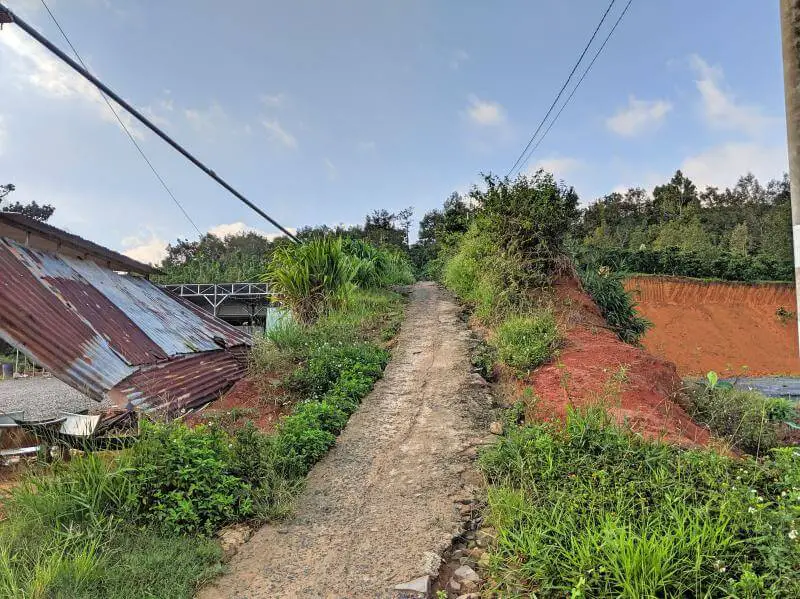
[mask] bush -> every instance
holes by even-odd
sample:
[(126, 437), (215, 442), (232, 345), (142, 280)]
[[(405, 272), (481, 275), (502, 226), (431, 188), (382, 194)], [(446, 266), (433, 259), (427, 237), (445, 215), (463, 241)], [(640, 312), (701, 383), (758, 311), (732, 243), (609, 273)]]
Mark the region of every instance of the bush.
[(327, 343), (314, 348), (305, 364), (294, 371), (287, 380), (287, 388), (311, 398), (320, 398), (330, 389), (343, 373), (357, 371), (370, 375), (374, 378), (379, 377), (388, 359), (388, 355), (386, 351), (369, 344), (345, 345), (331, 345)]
[(247, 517), (251, 513), (250, 486), (232, 473), (233, 456), (229, 436), (217, 427), (200, 425), (192, 429), (181, 423), (162, 424), (158, 423), (143, 423), (141, 437), (131, 450), (132, 481), (135, 499), (134, 512), (142, 516), (145, 521), (156, 525), (173, 534), (198, 533), (212, 534), (221, 525)]
[(615, 270), (633, 273), (652, 274), (751, 282), (760, 281), (793, 281), (794, 275), (793, 264), (789, 261), (777, 261), (770, 257), (761, 255), (749, 256), (722, 251), (707, 253), (684, 251), (675, 248), (630, 250), (621, 248), (601, 248), (593, 246), (583, 246), (578, 253), (580, 263), (593, 268), (607, 266)]
[(782, 433), (781, 423), (788, 420), (794, 420), (798, 415), (795, 407), (789, 400), (768, 397), (758, 392), (740, 389), (722, 385), (697, 384), (689, 387), (687, 411), (694, 420), (708, 427), (715, 435), (724, 439), (738, 449), (756, 455), (765, 455), (771, 449), (780, 445)]
[(543, 309), (528, 317), (512, 317), (503, 322), (497, 329), (492, 342), (497, 349), (499, 359), (519, 372), (527, 372), (550, 360), (556, 350), (562, 341), (562, 336), (552, 311)]
[(598, 269), (590, 268), (581, 271), (580, 279), (584, 288), (598, 306), (603, 316), (611, 328), (622, 341), (633, 344), (637, 344), (641, 338), (652, 325), (648, 320), (640, 316), (635, 309), (636, 305), (631, 296), (625, 289), (623, 285), (624, 275), (618, 272), (610, 271), (607, 267)]
[(301, 323), (309, 324), (330, 309), (341, 305), (348, 299), (354, 288), (353, 281), (356, 271), (357, 263), (344, 251), (342, 238), (320, 237), (276, 250), (263, 280), (271, 285), (281, 303), (291, 309)]
[(709, 450), (688, 450), (647, 440), (615, 425), (602, 409), (592, 408), (582, 412), (569, 412), (566, 425), (546, 424), (508, 428), (506, 436), (481, 456), (480, 463), (489, 483), (487, 523), (496, 529), (496, 542), (488, 551), (486, 593), (504, 596), (627, 598), (652, 597), (800, 597), (800, 552), (795, 521), (800, 505), (800, 458), (794, 450), (783, 450), (762, 462), (724, 457)]

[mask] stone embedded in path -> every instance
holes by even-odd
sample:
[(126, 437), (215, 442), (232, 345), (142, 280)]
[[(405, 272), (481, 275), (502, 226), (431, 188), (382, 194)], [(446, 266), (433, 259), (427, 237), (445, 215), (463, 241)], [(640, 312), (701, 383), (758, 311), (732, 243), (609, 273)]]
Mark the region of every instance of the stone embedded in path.
[(502, 423), (498, 421), (493, 421), (490, 425), (489, 429), (492, 434), (497, 435), (502, 435), (504, 431), (504, 428)]
[(422, 597), (427, 597), (430, 589), (430, 577), (426, 575), (410, 581), (396, 585), (393, 590), (409, 593), (415, 593)]
[(462, 565), (454, 572), (453, 577), (456, 581), (461, 582), (467, 581), (476, 583), (481, 580), (477, 573), (470, 567), (465, 565)]

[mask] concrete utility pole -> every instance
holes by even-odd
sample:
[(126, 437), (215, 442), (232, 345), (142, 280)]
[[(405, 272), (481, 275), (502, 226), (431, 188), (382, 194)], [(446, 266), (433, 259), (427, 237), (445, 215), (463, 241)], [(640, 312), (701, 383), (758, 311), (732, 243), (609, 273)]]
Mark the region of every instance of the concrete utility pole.
[(800, 0), (782, 0), (780, 1), (786, 111), (790, 182), (791, 188), (791, 203), (794, 258), (798, 322), (798, 336), (800, 340)]

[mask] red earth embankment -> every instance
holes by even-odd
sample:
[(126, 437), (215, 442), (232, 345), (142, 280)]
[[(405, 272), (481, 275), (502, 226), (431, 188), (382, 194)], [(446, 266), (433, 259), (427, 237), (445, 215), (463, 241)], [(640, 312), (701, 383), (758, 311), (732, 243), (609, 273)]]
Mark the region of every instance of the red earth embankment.
[[(671, 277), (631, 277), (625, 287), (635, 295), (640, 313), (655, 324), (643, 339), (644, 347), (654, 354), (675, 363), (681, 375), (703, 375), (712, 369), (725, 376), (737, 375), (800, 374), (800, 359), (798, 353), (797, 328), (793, 314), (796, 310), (795, 290), (792, 284), (771, 283), (755, 284), (704, 281)], [(777, 313), (780, 307), (793, 315), (782, 320)]]
[(645, 350), (622, 342), (610, 331), (595, 305), (573, 279), (555, 285), (559, 317), (566, 334), (566, 342), (555, 361), (534, 371), (527, 380), (518, 382), (518, 392), (524, 398), (524, 388), (530, 387), (536, 395), (536, 400), (527, 402), (529, 407), (528, 419), (564, 419), (569, 405), (577, 407), (597, 403), (605, 404), (609, 412), (619, 423), (628, 423), (633, 430), (649, 438), (658, 438), (686, 445), (706, 445), (710, 438), (708, 431), (695, 423), (675, 401), (681, 390), (681, 381), (674, 364), (651, 354)]

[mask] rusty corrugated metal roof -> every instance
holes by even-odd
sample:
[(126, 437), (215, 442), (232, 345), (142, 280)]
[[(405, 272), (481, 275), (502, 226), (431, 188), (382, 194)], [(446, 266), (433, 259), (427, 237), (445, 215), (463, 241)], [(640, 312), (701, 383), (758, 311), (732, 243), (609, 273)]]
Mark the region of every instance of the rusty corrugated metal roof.
[(251, 342), (248, 335), (203, 311), (166, 293), (143, 278), (119, 274), (92, 261), (27, 247), (8, 238), (0, 238), (0, 336), (27, 353), (65, 382), (96, 400), (111, 396), (118, 404), (151, 408), (169, 404), (170, 408), (196, 404), (213, 396), (243, 375), (245, 365), (242, 356)]

